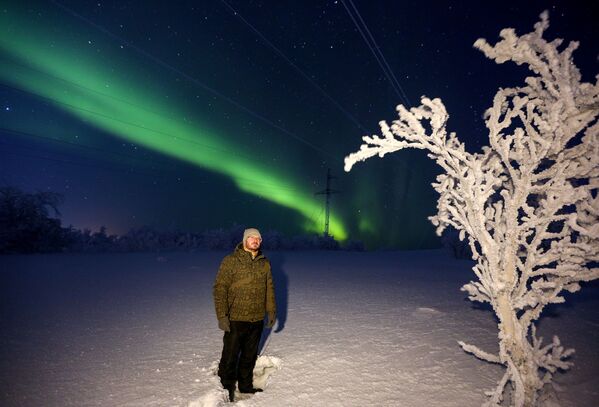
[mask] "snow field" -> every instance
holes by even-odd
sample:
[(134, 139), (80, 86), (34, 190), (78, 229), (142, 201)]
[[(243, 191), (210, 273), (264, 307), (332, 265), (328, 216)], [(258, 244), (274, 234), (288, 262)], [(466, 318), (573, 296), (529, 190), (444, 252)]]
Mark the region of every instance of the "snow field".
[[(214, 372), (221, 350), (222, 334), (217, 328), (211, 297), (213, 279), (224, 252), (196, 253), (0, 256), (0, 406), (220, 406), (229, 404)], [(276, 286), (279, 320), (267, 342), (262, 361), (281, 369), (271, 371), (265, 391), (234, 404), (241, 406), (481, 406), (484, 391), (493, 388), (503, 368), (480, 361), (462, 351), (456, 341), (462, 340), (494, 353), (497, 346), (497, 328), (491, 312), (470, 303), (458, 289), (471, 278), (471, 262), (454, 260), (444, 251), (360, 253), (336, 252), (269, 252)], [(557, 394), (563, 406), (599, 406), (599, 369), (595, 349), (599, 339), (599, 285), (589, 284), (562, 305), (551, 308), (538, 329), (547, 340), (557, 333), (566, 347), (576, 347), (573, 369), (555, 379), (564, 389)]]

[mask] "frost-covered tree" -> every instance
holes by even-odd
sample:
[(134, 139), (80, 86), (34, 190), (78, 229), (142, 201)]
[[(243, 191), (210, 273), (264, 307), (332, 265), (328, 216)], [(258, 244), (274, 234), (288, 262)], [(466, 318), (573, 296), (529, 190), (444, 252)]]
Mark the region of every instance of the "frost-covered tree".
[(581, 83), (581, 74), (573, 62), (572, 53), (579, 45), (575, 41), (562, 48), (562, 40), (546, 41), (542, 35), (549, 26), (546, 11), (531, 33), (519, 37), (512, 28), (500, 31), (501, 40), (494, 47), (481, 38), (473, 45), (499, 64), (509, 61), (528, 66), (532, 73), (521, 87), (499, 90), (485, 116), (490, 145), (478, 153), (468, 153), (455, 134), (446, 132), (447, 112), (441, 100), (422, 98), (420, 106), (409, 110), (400, 105), (396, 108), (400, 117), (390, 125), (380, 121), (382, 136), (366, 137), (359, 151), (345, 158), (346, 172), (358, 161), (407, 148), (423, 149), (445, 170), (432, 185), (439, 194), (437, 215), (430, 218), (440, 235), (448, 225), (458, 230), (462, 239), (467, 238), (476, 264), (473, 268), (476, 279), (463, 287), (471, 300), (490, 303), (499, 321), (499, 349), (496, 355), (460, 341), (462, 349), (486, 361), (503, 365), (506, 369), (496, 389), (487, 393), (489, 406), (500, 405), (505, 397), (514, 406), (533, 406), (538, 403), (540, 392), (558, 369), (568, 369), (572, 364), (567, 359), (574, 350), (564, 348), (556, 335), (547, 345), (536, 334), (535, 323), (548, 304), (565, 302), (563, 293), (579, 291), (579, 283), (599, 277), (599, 143), (599, 88), (597, 83)]

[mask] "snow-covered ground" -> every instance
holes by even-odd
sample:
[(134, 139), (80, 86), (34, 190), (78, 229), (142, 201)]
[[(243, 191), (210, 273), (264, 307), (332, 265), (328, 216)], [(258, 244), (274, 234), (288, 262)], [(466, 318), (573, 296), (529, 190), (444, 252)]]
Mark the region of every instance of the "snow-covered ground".
[[(0, 256), (0, 406), (182, 406), (225, 405), (223, 393), (213, 372), (220, 354), (222, 335), (215, 322), (211, 293), (213, 279), (224, 252), (194, 253)], [(497, 347), (496, 324), (491, 312), (468, 301), (459, 288), (471, 278), (470, 262), (455, 260), (443, 251), (359, 253), (343, 252), (269, 252), (278, 295), (279, 322), (264, 345), (261, 369), (273, 367), (265, 391), (235, 404), (246, 406), (480, 406), (484, 391), (493, 388), (503, 370), (463, 352), (456, 342), (460, 339), (494, 353)], [(540, 334), (548, 339), (557, 333), (565, 346), (576, 348), (574, 369), (556, 378), (564, 391), (557, 393), (563, 406), (599, 406), (599, 368), (597, 353), (599, 334), (599, 283), (586, 284), (581, 292), (568, 296), (569, 303), (549, 308), (539, 327)]]

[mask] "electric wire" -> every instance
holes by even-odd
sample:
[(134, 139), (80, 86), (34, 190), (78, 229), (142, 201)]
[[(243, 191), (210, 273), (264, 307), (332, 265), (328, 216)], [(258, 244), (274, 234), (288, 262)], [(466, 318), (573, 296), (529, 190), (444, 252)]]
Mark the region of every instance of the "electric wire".
[(36, 73), (37, 74), (42, 75), (51, 79), (56, 80), (75, 87), (119, 102), (151, 114), (158, 117), (171, 119), (174, 120), (180, 120), (173, 117), (159, 113), (141, 105), (133, 103), (125, 99), (114, 96), (86, 86), (71, 80), (51, 74), (53, 73), (46, 72), (29, 65), (25, 65), (21, 63), (11, 59), (10, 64)]
[[(23, 65), (17, 62), (11, 61), (11, 64), (13, 64), (53, 79), (90, 92), (128, 105), (151, 114), (162, 119), (167, 119), (175, 121), (179, 121), (179, 119), (158, 113), (145, 107), (97, 90), (85, 86), (70, 80), (53, 75), (28, 66)], [(54, 99), (42, 96), (34, 92), (28, 91), (21, 88), (17, 88), (0, 82), (0, 87), (4, 87), (16, 91), (29, 94), (30, 95), (44, 99), (53, 103), (65, 103), (63, 102), (59, 102)], [(237, 152), (216, 147), (179, 137), (179, 139), (183, 140), (213, 149), (225, 152), (252, 160), (257, 159)]]
[(60, 105), (83, 112), (88, 113), (126, 125), (148, 131), (165, 136), (178, 141), (180, 140), (200, 147), (233, 155), (252, 160), (255, 160), (255, 158), (241, 154), (237, 152), (216, 147), (203, 143), (188, 139), (183, 137), (177, 136), (139, 124), (130, 122), (120, 119), (89, 109), (83, 108), (78, 106), (40, 95), (36, 93), (1, 83), (0, 86), (11, 90), (31, 95), (51, 103)]
[(113, 33), (104, 27), (94, 22), (83, 16), (66, 6), (54, 0), (49, 0), (54, 4), (70, 14), (104, 33), (112, 38), (117, 40), (128, 47), (136, 51), (150, 60), (168, 70), (182, 76), (189, 81), (199, 87), (223, 99), (256, 118), (266, 123), (293, 138), (300, 142), (325, 155), (336, 160), (336, 156), (321, 148), (292, 132), (275, 123), (264, 116), (246, 107), (240, 103), (209, 86), (190, 75), (171, 65), (128, 41)]
[[(348, 13), (366, 44), (371, 51), (376, 60), (383, 72), (386, 77), (389, 84), (398, 96), (401, 101), (402, 99), (402, 95), (396, 87), (394, 83), (383, 64), (378, 54), (375, 50), (370, 43), (363, 30), (359, 25), (353, 14), (352, 15), (346, 6)], [(345, 6), (345, 3), (341, 3)]]
[(362, 24), (366, 31), (366, 32), (374, 45), (376, 50), (378, 50), (380, 57), (387, 69), (387, 71), (391, 76), (396, 86), (399, 90), (403, 96), (405, 102), (407, 102), (407, 107), (411, 106), (409, 99), (403, 89), (396, 77), (393, 71), (387, 61), (384, 55), (371, 32), (361, 14), (353, 2), (353, 0), (348, 0)]
[[(9, 132), (21, 136), (26, 136), (46, 139), (50, 141), (57, 142), (88, 150), (116, 155), (127, 158), (137, 160), (143, 160), (147, 163), (147, 160), (140, 157), (135, 157), (128, 154), (113, 151), (66, 141), (19, 131), (5, 129), (0, 127), (0, 131)], [(311, 195), (293, 187), (277, 184), (273, 184), (241, 177), (232, 177), (233, 179), (241, 181), (248, 184), (252, 184), (271, 191), (278, 190), (284, 191), (293, 195), (305, 197)], [(73, 161), (59, 160), (46, 157), (35, 156), (34, 158), (38, 158), (45, 159), (77, 165), (82, 165), (88, 167), (95, 167), (86, 163), (81, 163)], [(167, 177), (162, 174), (154, 174), (144, 173), (137, 171), (127, 170), (121, 172), (134, 173), (140, 175), (159, 177)], [(8, 143), (4, 141), (0, 141), (1, 144), (13, 146), (19, 148), (33, 150), (32, 148)], [(36, 147), (35, 150), (51, 154), (61, 153), (59, 152), (49, 151)], [(114, 171), (119, 171), (119, 169), (103, 166), (95, 166), (98, 168)], [(175, 171), (172, 169), (165, 169), (169, 171)], [(163, 160), (159, 161), (163, 163), (167, 163)], [(176, 177), (182, 179), (185, 177)]]
[[(50, 98), (39, 95), (36, 93), (4, 84), (0, 82), (0, 86), (11, 90), (31, 95), (45, 100), (51, 103), (62, 104), (68, 107), (79, 110), (98, 115), (133, 126), (141, 127), (133, 123), (121, 121), (110, 116), (95, 112), (91, 110), (85, 109)], [(160, 133), (172, 137), (176, 140), (182, 140), (202, 147), (245, 158), (252, 161), (256, 161), (256, 157), (242, 154), (236, 151), (229, 150), (216, 147), (178, 136), (173, 136), (169, 134), (143, 126), (144, 129)], [(40, 73), (64, 82), (103, 96), (109, 97), (115, 100), (125, 103), (129, 105), (149, 112), (159, 117), (165, 118), (165, 116), (143, 108), (143, 107), (95, 90), (65, 79), (56, 77), (50, 74), (39, 72)], [(33, 137), (39, 137), (73, 145), (77, 145), (77, 143), (70, 143), (66, 141), (53, 139), (42, 136), (38, 136), (31, 134), (26, 135)], [(0, 129), (9, 132), (19, 133), (18, 131), (0, 127)], [(102, 150), (112, 154), (121, 154), (121, 153)], [(30, 68), (37, 72), (34, 68)]]
[(346, 4), (344, 0), (341, 0), (341, 2), (355, 26), (361, 36), (375, 58), (380, 67), (387, 79), (387, 80), (401, 101), (402, 99), (402, 95), (389, 73), (383, 61), (381, 56), (378, 51), (378, 46), (371, 44), (371, 41), (367, 35), (365, 29), (361, 26), (357, 20), (357, 18)]
[[(103, 165), (91, 164), (88, 162), (82, 162), (62, 159), (51, 157), (37, 155), (35, 154), (19, 152), (13, 150), (2, 154), (12, 155), (16, 155), (56, 162), (84, 167), (99, 169), (107, 171), (118, 172), (139, 175), (149, 177), (167, 178), (167, 176), (162, 174), (151, 174), (134, 170), (127, 170)], [(29, 150), (33, 150), (33, 149), (4, 142), (0, 140), (0, 144), (7, 145), (18, 148)], [(46, 150), (37, 148), (36, 150), (46, 153), (53, 154), (57, 153)], [(206, 181), (201, 182), (206, 184)]]
[(261, 32), (248, 21), (234, 8), (225, 0), (220, 0), (227, 8), (257, 35), (277, 54), (282, 58), (315, 88), (351, 121), (364, 132), (368, 132), (365, 127), (336, 100), (323, 89), (307, 74), (293, 62)]
[[(264, 117), (254, 112), (194, 78), (175, 68), (163, 61), (106, 29), (56, 1), (51, 0), (51, 2), (73, 15), (113, 38), (118, 40), (165, 68), (175, 72), (201, 87), (222, 98), (289, 135), (307, 144), (313, 148), (332, 157), (331, 154), (295, 135)], [(146, 130), (198, 145), (209, 149), (226, 151), (218, 148), (183, 138), (174, 136), (164, 132), (144, 126), (122, 120), (88, 109), (81, 108), (68, 103), (62, 102), (33, 93), (29, 92), (6, 85), (0, 84), (0, 86), (31, 94), (56, 104), (102, 117), (131, 126), (137, 127)], [(332, 102), (347, 115), (352, 116), (343, 109), (341, 105), (316, 84), (313, 80), (291, 61), (265, 37), (250, 24), (246, 22), (254, 31), (282, 57), (297, 70)], [(156, 114), (142, 107), (133, 104), (129, 102), (80, 85), (62, 78), (56, 78), (98, 94), (105, 96), (150, 112)], [(83, 164), (70, 161), (60, 160), (44, 157), (34, 156), (37, 158), (79, 165)], [(364, 129), (354, 117), (347, 117), (361, 128)], [(244, 180), (248, 182), (268, 187), (268, 185), (251, 180)], [(271, 187), (271, 188), (293, 190), (292, 188)], [(239, 153), (229, 151), (229, 153), (240, 155)], [(225, 1), (224, 3), (231, 8)], [(134, 171), (127, 171), (131, 173)]]
[[(102, 165), (95, 165), (88, 162), (82, 162), (62, 159), (15, 151), (11, 151), (6, 154), (9, 155), (16, 155), (31, 158), (78, 166), (82, 167), (93, 168), (107, 171), (138, 175), (153, 178), (162, 178), (172, 180), (173, 177), (162, 174), (152, 174), (141, 172), (134, 170), (128, 170)], [(212, 181), (202, 180), (189, 180), (188, 177), (182, 178), (177, 177), (179, 183), (192, 183), (193, 185), (200, 184), (208, 184)], [(298, 197), (305, 197), (309, 195), (300, 191), (298, 192), (286, 192), (286, 194)], [(272, 190), (279, 190), (283, 188), (262, 186), (262, 188)], [(0, 144), (10, 145), (12, 144), (0, 141)], [(42, 152), (54, 154), (54, 152), (39, 150)], [(21, 148), (22, 147), (13, 145), (13, 147)]]
[[(341, 2), (358, 31), (375, 58), (391, 86), (396, 93), (400, 100), (410, 107), (409, 101), (395, 77), (378, 46), (374, 40), (361, 16), (359, 17), (364, 24), (365, 28), (362, 27), (357, 20), (348, 6), (346, 5), (345, 0), (341, 0)], [(375, 45), (372, 45), (366, 33), (367, 29)], [(352, 6), (357, 12), (357, 8), (351, 3)]]
[[(10, 133), (20, 137), (26, 137), (42, 139), (78, 148), (86, 149), (91, 151), (118, 156), (147, 163), (147, 158), (135, 157), (125, 153), (110, 150), (75, 142), (40, 135), (6, 128), (0, 126), (0, 132)], [(154, 157), (151, 162), (159, 162), (168, 165), (172, 165), (172, 162), (168, 162), (164, 160)]]

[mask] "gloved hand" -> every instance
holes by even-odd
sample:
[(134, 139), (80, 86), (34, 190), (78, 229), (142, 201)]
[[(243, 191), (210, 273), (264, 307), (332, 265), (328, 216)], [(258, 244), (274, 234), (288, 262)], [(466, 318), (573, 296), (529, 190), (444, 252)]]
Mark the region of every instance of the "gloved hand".
[(276, 314), (273, 312), (269, 312), (268, 315), (268, 319), (266, 325), (266, 327), (270, 329), (271, 328), (274, 326), (276, 319)]
[(226, 332), (230, 332), (230, 324), (229, 319), (228, 317), (218, 318), (218, 328)]

